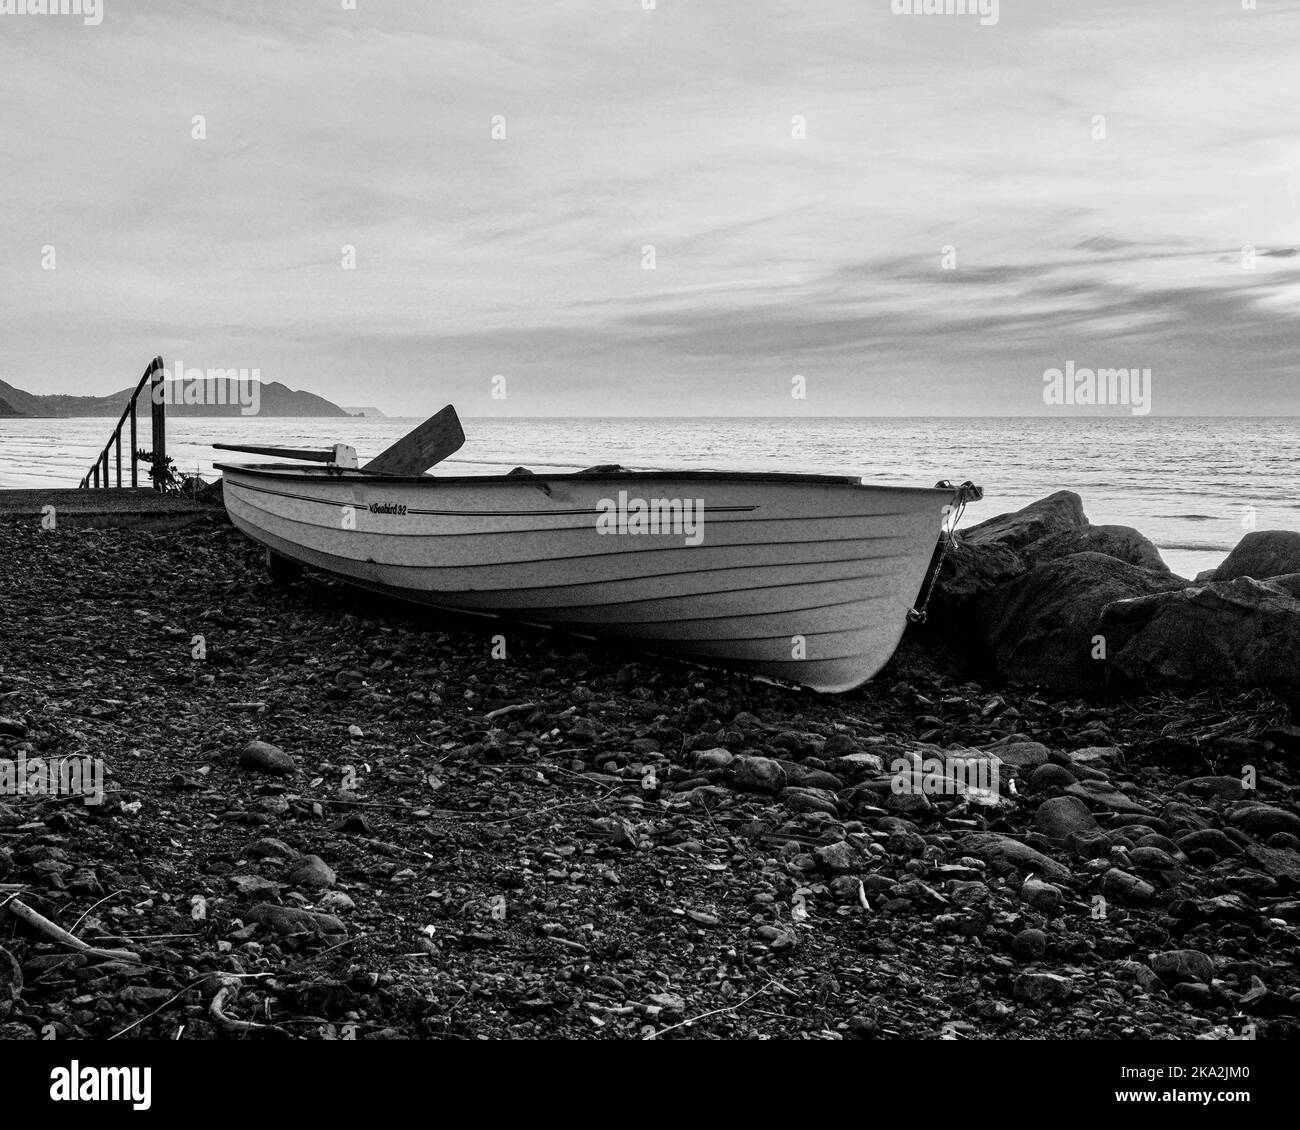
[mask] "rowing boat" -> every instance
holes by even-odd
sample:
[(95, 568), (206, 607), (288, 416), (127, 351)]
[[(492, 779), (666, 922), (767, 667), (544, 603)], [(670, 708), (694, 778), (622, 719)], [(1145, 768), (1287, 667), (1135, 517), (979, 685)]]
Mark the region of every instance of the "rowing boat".
[[(874, 675), (894, 652), (923, 585), (940, 534), (955, 509), (982, 493), (970, 484), (926, 488), (868, 485), (858, 478), (811, 474), (628, 470), (607, 466), (569, 473), (458, 476), (425, 474), (427, 450), (358, 467), (353, 449), (341, 444), (325, 452), (279, 451), (326, 465), (222, 464), (224, 502), (233, 524), (272, 554), (384, 594), (459, 612), (485, 614), (587, 636), (614, 638), (643, 649), (832, 692), (849, 691)], [(259, 453), (278, 449), (227, 447)]]

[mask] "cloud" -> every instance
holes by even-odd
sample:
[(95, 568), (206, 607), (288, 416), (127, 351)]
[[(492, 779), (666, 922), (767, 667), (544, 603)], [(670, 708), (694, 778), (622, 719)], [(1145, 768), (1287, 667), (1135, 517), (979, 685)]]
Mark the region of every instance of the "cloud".
[[(810, 373), (819, 411), (1002, 411), (1024, 404), (1025, 374), (1067, 348), (1121, 347), (1158, 357), (1173, 375), (1155, 411), (1297, 411), (1290, 351), (1300, 307), (1286, 258), (1295, 254), (1294, 202), (1300, 189), (1291, 65), (1300, 42), (1295, 2), (1252, 13), (1203, 0), (1004, 5), (999, 23), (893, 17), (885, 0), (681, 3), (503, 2), (486, 5), (265, 5), (249, 0), (143, 7), (109, 2), (101, 28), (55, 19), (5, 22), (11, 61), (0, 77), (0, 149), (7, 154), (6, 223), (0, 226), (0, 300), (17, 331), (0, 346), (0, 377), (35, 391), (110, 392), (159, 349), (196, 364), (260, 366), (265, 376), (339, 400), (416, 415), (451, 399), (479, 403), (493, 374), (517, 375), (507, 412), (789, 412), (788, 376)], [(1258, 248), (1256, 271), (1241, 270), (1241, 247)], [(40, 269), (44, 246), (57, 247), (57, 271)], [(207, 140), (191, 137), (194, 115), (205, 116)], [(343, 247), (356, 248), (356, 271), (343, 270)], [(955, 248), (956, 270), (942, 269), (942, 248)]]

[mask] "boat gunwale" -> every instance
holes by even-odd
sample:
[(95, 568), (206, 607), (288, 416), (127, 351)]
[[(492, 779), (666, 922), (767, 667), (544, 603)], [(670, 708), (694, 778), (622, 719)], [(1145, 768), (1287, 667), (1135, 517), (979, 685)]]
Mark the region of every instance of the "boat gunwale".
[(843, 486), (861, 489), (899, 491), (951, 496), (956, 487), (927, 487), (864, 482), (860, 477), (790, 472), (762, 472), (690, 470), (658, 470), (588, 471), (519, 475), (466, 475), (444, 476), (373, 473), (349, 469), (338, 472), (326, 467), (308, 468), (290, 464), (239, 464), (215, 463), (214, 469), (266, 478), (310, 482), (360, 482), (415, 484), (427, 486), (498, 484), (531, 485), (548, 482), (580, 482), (644, 480), (665, 481), (672, 480), (788, 484), (802, 483)]

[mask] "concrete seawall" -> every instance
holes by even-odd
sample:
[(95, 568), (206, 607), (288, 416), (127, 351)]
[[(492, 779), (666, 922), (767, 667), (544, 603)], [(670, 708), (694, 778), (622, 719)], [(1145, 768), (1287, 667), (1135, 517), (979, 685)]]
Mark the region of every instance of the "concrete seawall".
[(0, 522), (41, 522), (47, 507), (54, 507), (54, 517), (58, 527), (85, 528), (140, 528), (152, 530), (179, 529), (196, 523), (225, 520), (223, 509), (170, 495), (163, 495), (150, 489), (99, 489), (36, 488), (0, 490)]

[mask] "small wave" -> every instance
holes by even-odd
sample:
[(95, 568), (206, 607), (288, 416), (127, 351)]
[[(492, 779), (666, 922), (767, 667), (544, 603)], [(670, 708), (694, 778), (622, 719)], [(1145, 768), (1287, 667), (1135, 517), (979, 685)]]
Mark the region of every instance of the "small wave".
[(1229, 553), (1233, 547), (1231, 543), (1181, 542), (1175, 543), (1158, 543), (1157, 547), (1161, 550), (1178, 551), (1196, 551)]
[(1198, 514), (1161, 514), (1153, 516), (1158, 518), (1191, 521), (1208, 521), (1221, 520), (1222, 516)]

